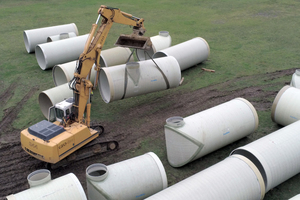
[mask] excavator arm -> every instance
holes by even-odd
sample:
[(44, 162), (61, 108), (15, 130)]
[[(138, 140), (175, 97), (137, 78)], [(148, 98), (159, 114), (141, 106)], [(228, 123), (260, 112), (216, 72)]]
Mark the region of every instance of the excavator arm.
[[(96, 86), (100, 70), (100, 55), (107, 36), (110, 29), (113, 23), (118, 23), (133, 26), (133, 32), (130, 36), (121, 35), (116, 44), (117, 45), (125, 47), (138, 48), (145, 49), (150, 48), (151, 42), (149, 37), (143, 37), (145, 32), (144, 23), (144, 19), (135, 17), (130, 14), (121, 11), (117, 8), (113, 8), (102, 5), (98, 11), (98, 18), (95, 24), (93, 24), (91, 29), (90, 34), (83, 51), (79, 58), (73, 80), (71, 80), (70, 84), (70, 88), (74, 89), (74, 93), (75, 101), (73, 107), (73, 120), (80, 123), (90, 126), (90, 116), (91, 104), (89, 100), (91, 91), (95, 88), (90, 80), (91, 69), (94, 65), (97, 72), (94, 83)], [(101, 24), (96, 32), (100, 18), (101, 16), (102, 18)], [(84, 119), (85, 110), (86, 111), (86, 115)]]

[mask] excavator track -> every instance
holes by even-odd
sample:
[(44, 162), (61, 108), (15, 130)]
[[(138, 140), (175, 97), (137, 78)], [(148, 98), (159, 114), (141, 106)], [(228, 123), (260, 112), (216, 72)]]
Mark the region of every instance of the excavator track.
[(94, 140), (90, 142), (84, 146), (68, 156), (57, 163), (54, 164), (50, 163), (46, 163), (46, 167), (49, 169), (55, 169), (60, 167), (64, 167), (74, 162), (88, 158), (96, 155), (106, 153), (104, 152), (114, 151), (118, 149), (119, 145), (117, 141), (106, 138), (108, 137), (102, 136), (104, 137), (100, 136), (104, 133), (104, 128), (100, 125), (90, 125), (92, 126), (90, 127), (99, 132), (99, 136)]

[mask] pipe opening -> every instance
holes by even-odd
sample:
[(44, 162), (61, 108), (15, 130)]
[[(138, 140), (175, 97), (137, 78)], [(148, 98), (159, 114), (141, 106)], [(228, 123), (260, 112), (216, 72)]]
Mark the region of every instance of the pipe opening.
[(166, 124), (172, 127), (182, 127), (185, 123), (183, 118), (179, 116), (174, 116), (176, 117), (171, 117), (166, 120)]
[(43, 114), (46, 118), (48, 118), (48, 114), (49, 108), (53, 106), (53, 104), (48, 95), (44, 93), (40, 93), (39, 96), (39, 102), (40, 108)]
[(300, 76), (300, 69), (296, 69), (295, 71), (296, 75)]
[(160, 51), (156, 52), (153, 56), (153, 59), (158, 58), (169, 56), (165, 53), (163, 52), (158, 52)]
[(236, 154), (241, 155), (247, 158), (253, 163), (254, 163), (256, 167), (257, 167), (261, 174), (264, 180), (265, 186), (265, 190), (267, 187), (267, 181), (268, 183), (266, 173), (263, 166), (259, 160), (250, 152), (246, 150), (241, 149), (237, 149), (233, 151), (230, 155), (232, 155)]
[(45, 70), (47, 65), (46, 59), (43, 51), (41, 47), (38, 45), (37, 47), (36, 45), (35, 52), (36, 58), (39, 65), (43, 70)]
[(160, 31), (159, 34), (161, 36), (168, 37), (169, 36), (169, 32), (167, 31)]
[(52, 70), (53, 79), (55, 86), (58, 86), (69, 82), (69, 80), (68, 80), (64, 71), (60, 66), (56, 65), (55, 65)]
[(27, 33), (24, 31), (23, 34), (24, 41), (25, 45), (25, 47), (28, 53), (32, 52), (30, 51), (30, 47), (31, 45), (29, 40), (28, 37)]
[(102, 70), (100, 71), (99, 80), (101, 81), (98, 81), (98, 88), (99, 86), (101, 96), (104, 101), (104, 102), (109, 103), (111, 100), (111, 91), (109, 83), (109, 81), (106, 74), (104, 70)]
[(99, 61), (100, 63), (100, 67), (108, 67), (107, 64), (107, 63), (102, 55), (100, 55), (100, 61)]
[(97, 164), (93, 164), (89, 166), (86, 170), (86, 177), (89, 179), (93, 181), (103, 181), (108, 175), (108, 170), (106, 165), (99, 163), (95, 163)]
[(40, 169), (42, 170), (38, 170), (31, 173), (27, 176), (27, 179), (30, 186), (31, 187), (37, 186), (45, 183), (51, 180), (51, 175), (50, 171), (45, 169)]

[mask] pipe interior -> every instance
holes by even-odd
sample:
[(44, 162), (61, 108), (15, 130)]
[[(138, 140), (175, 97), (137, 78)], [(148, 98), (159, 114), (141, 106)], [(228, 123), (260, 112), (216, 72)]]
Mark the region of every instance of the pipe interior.
[(109, 82), (106, 74), (104, 70), (102, 70), (100, 71), (99, 80), (101, 80), (97, 83), (99, 84), (98, 86), (100, 90), (100, 94), (101, 94), (103, 100), (107, 103), (109, 103), (111, 99), (111, 94)]
[(56, 86), (58, 86), (68, 82), (66, 75), (62, 69), (62, 68), (56, 65), (53, 69), (53, 79)]
[(156, 52), (153, 56), (153, 58), (159, 58), (169, 56), (163, 52), (158, 52), (160, 51)]
[(88, 178), (94, 181), (102, 181), (106, 178), (108, 174), (108, 170), (106, 165), (99, 163), (95, 163), (97, 164), (93, 164), (89, 166), (86, 170), (86, 174)]
[(30, 53), (30, 46), (27, 34), (24, 30), (23, 35), (24, 41), (27, 52)]
[(50, 171), (48, 170), (38, 170), (34, 172), (32, 172), (32, 173), (28, 175), (27, 179), (31, 181), (37, 181), (42, 180), (46, 178), (50, 175)]
[(246, 150), (242, 149), (238, 149), (234, 150), (231, 154), (232, 155), (236, 154), (244, 156), (249, 159), (252, 163), (254, 163), (256, 167), (257, 167), (261, 174), (264, 180), (265, 186), (267, 189), (267, 178), (266, 173), (263, 166), (259, 160), (250, 152)]
[(48, 114), (49, 108), (53, 106), (53, 104), (48, 95), (44, 93), (40, 93), (39, 98), (39, 102), (40, 108), (43, 114), (46, 118), (48, 118)]
[(104, 58), (100, 55), (100, 67), (108, 67), (106, 63)]
[(136, 51), (136, 55), (139, 61), (147, 60), (151, 58), (155, 52), (154, 51), (153, 47), (150, 48), (152, 49), (147, 50), (137, 49)]
[(36, 58), (38, 63), (40, 67), (44, 70), (46, 69), (46, 59), (44, 55), (44, 53), (40, 46), (38, 46), (40, 45), (36, 46), (35, 51)]

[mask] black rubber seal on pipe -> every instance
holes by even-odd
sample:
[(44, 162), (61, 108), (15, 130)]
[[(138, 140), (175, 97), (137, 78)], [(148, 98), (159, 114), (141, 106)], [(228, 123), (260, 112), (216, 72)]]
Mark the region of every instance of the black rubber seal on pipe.
[(261, 174), (264, 180), (265, 186), (266, 189), (267, 187), (267, 178), (266, 173), (263, 166), (259, 160), (250, 152), (243, 149), (236, 149), (238, 150), (234, 150), (231, 154), (232, 155), (237, 154), (245, 156), (247, 158), (257, 167)]

